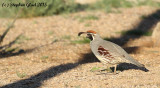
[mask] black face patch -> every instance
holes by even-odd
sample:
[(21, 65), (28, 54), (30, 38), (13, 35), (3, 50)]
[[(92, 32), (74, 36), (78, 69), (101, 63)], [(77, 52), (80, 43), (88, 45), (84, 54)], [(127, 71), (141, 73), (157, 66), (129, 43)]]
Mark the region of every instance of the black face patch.
[(90, 39), (92, 42), (93, 38), (91, 34), (87, 34), (87, 36), (86, 37)]

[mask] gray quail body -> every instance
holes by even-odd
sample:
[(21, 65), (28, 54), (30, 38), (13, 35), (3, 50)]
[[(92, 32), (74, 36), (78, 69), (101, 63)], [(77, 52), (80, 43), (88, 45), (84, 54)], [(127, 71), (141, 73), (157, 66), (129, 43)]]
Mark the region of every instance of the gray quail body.
[(118, 45), (109, 41), (103, 40), (95, 31), (91, 30), (90, 30), (86, 32), (81, 32), (77, 35), (81, 36), (79, 35), (83, 34), (87, 34), (87, 38), (89, 38), (91, 40), (90, 45), (91, 49), (94, 54), (102, 63), (107, 64), (114, 65), (115, 69), (114, 68), (114, 73), (116, 73), (116, 68), (118, 64), (123, 63), (131, 63), (139, 67), (143, 67), (145, 66), (137, 61), (132, 57), (122, 48)]

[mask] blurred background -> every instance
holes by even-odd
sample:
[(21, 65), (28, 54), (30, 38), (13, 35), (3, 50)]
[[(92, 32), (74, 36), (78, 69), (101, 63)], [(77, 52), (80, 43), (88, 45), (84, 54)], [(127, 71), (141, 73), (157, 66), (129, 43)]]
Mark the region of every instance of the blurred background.
[[(0, 17), (14, 17), (17, 12), (21, 9), (23, 8), (23, 10), (20, 15), (20, 17), (31, 17), (42, 16), (57, 15), (62, 14), (73, 13), (81, 11), (94, 10), (102, 10), (108, 13), (109, 12), (113, 12), (117, 11), (118, 8), (130, 8), (140, 6), (145, 6), (158, 7), (160, 6), (159, 1), (160, 0), (11, 0), (13, 1), (5, 0), (1, 0), (0, 3), (13, 4), (13, 3), (16, 4), (22, 3), (20, 4), (33, 3), (31, 4), (37, 3), (37, 6), (28, 6), (30, 7), (24, 6), (18, 6), (18, 8), (14, 6), (6, 8), (4, 7), (0, 9)], [(40, 3), (45, 3), (48, 5), (44, 6), (43, 5), (38, 7), (39, 2)]]

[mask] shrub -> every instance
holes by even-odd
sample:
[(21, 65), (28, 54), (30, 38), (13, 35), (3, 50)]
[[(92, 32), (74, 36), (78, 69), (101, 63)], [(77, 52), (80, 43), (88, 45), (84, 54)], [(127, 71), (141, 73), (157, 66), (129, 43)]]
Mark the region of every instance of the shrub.
[[(25, 6), (13, 7), (14, 6), (10, 7), (3, 7), (0, 9), (0, 13), (4, 13), (2, 14), (0, 14), (0, 17), (11, 17), (15, 16), (18, 11), (22, 8), (23, 8), (21, 14), (20, 12), (20, 17), (32, 17), (39, 16), (50, 15), (64, 13), (76, 12), (74, 11), (82, 9), (82, 6), (79, 5), (74, 3), (72, 0), (67, 0), (69, 1), (65, 0), (25, 0), (23, 3), (23, 0), (2, 0), (0, 1), (1, 5), (3, 3), (9, 4), (12, 3), (16, 4), (21, 3), (21, 4), (32, 3), (32, 4), (36, 3), (36, 6), (29, 7)], [(43, 3), (47, 5), (45, 6), (39, 6), (38, 8), (38, 3)], [(77, 9), (78, 8), (80, 9)]]
[(34, 4), (34, 3), (38, 4), (39, 3), (43, 3), (47, 5), (45, 6), (36, 7), (38, 6), (26, 7), (27, 6), (12, 7), (4, 7), (0, 8), (0, 17), (14, 17), (19, 10), (22, 9), (22, 12), (20, 13), (20, 17), (29, 17), (42, 16), (51, 15), (56, 14), (54, 15), (65, 13), (70, 13), (79, 11), (84, 10), (93, 10), (97, 9), (100, 10), (104, 10), (108, 12), (113, 12), (113, 9), (122, 8), (127, 8), (135, 6), (139, 6), (146, 5), (160, 7), (160, 3), (150, 0), (145, 0), (141, 1), (139, 0), (135, 0), (135, 2), (132, 2), (128, 0), (100, 0), (95, 3), (86, 5), (83, 5), (75, 3), (74, 0), (0, 0), (0, 5), (2, 5), (2, 3), (10, 4), (13, 3), (17, 4), (19, 3), (23, 4), (30, 3)]

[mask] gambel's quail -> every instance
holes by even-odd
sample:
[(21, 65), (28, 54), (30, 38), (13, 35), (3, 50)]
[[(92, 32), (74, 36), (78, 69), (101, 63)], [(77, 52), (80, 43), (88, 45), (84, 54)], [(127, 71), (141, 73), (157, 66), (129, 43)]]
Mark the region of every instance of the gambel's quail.
[(139, 67), (143, 67), (145, 66), (134, 59), (123, 49), (118, 45), (109, 41), (103, 40), (95, 31), (91, 30), (90, 30), (86, 32), (79, 32), (78, 36), (80, 36), (82, 34), (87, 34), (87, 36), (85, 36), (91, 40), (90, 45), (91, 49), (94, 54), (101, 62), (105, 64), (109, 64), (114, 66), (114, 73), (116, 73), (116, 68), (118, 64), (128, 62), (126, 63), (131, 63)]

